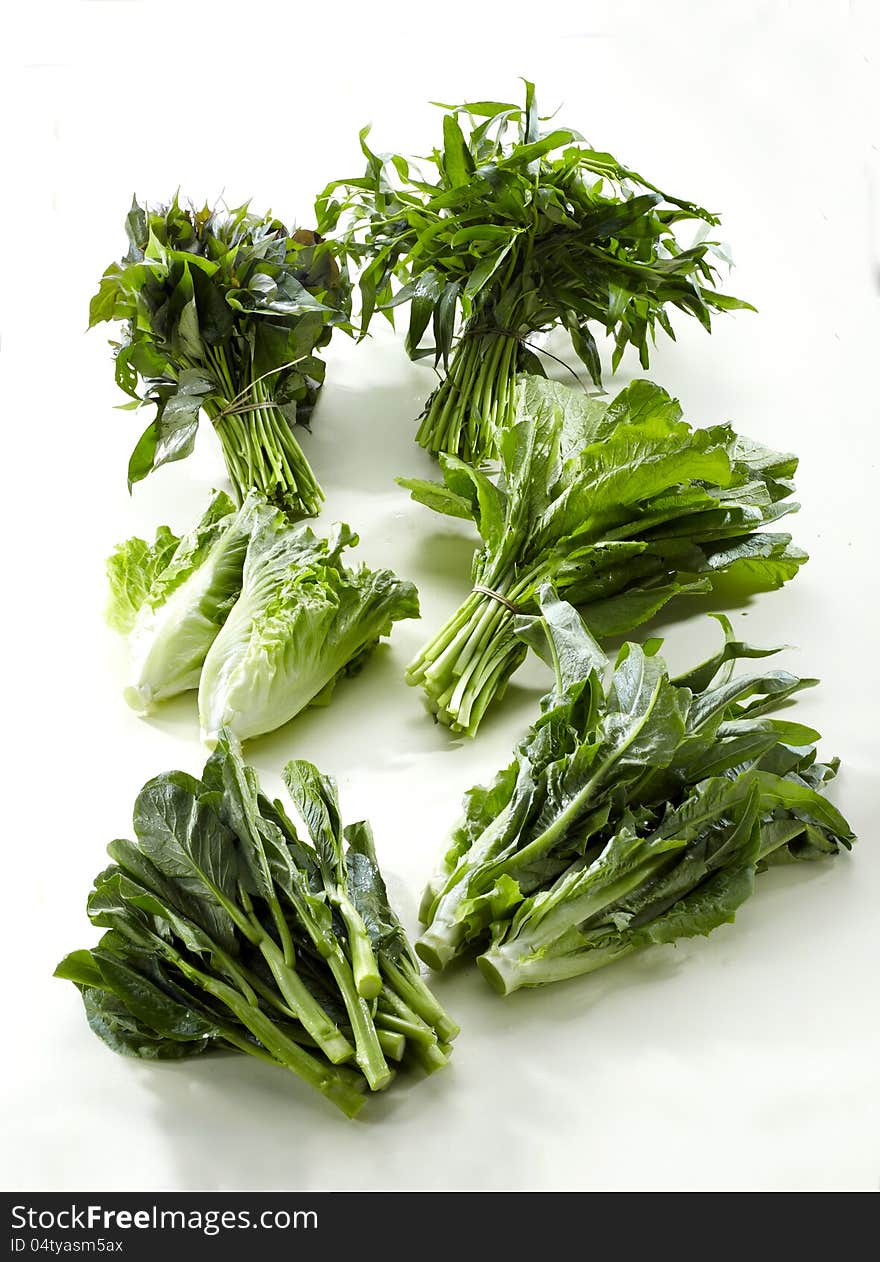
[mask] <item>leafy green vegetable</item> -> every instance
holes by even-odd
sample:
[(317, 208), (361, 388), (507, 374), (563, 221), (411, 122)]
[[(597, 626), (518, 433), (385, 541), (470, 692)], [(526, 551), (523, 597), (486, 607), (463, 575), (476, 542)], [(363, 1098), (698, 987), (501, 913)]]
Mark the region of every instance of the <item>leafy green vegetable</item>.
[(130, 682), (124, 697), (136, 711), (148, 712), (156, 702), (198, 686), (201, 670), (209, 649), (239, 595), (247, 546), (258, 522), (271, 530), (283, 518), (252, 491), (237, 511), (227, 495), (216, 492), (204, 516), (189, 534), (179, 539), (165, 526), (159, 527), (154, 545), (135, 537), (118, 546), (106, 564), (111, 588), (106, 617), (112, 627), (128, 634), (131, 662)]
[(328, 702), (338, 677), (356, 672), (396, 620), (420, 615), (416, 588), (387, 570), (347, 569), (341, 561), (342, 552), (359, 540), (346, 524), (333, 525), (328, 538), (319, 538), (304, 524), (293, 524), (252, 490), (238, 511), (224, 493), (216, 493), (205, 515), (190, 534), (178, 539), (166, 526), (159, 527), (154, 545), (135, 537), (118, 546), (106, 565), (111, 588), (106, 617), (111, 626), (128, 634), (132, 674), (124, 695), (134, 709), (147, 714), (157, 701), (198, 687), (203, 737), (211, 742), (225, 725), (240, 740), (276, 729), (310, 704)]
[(726, 635), (723, 651), (690, 673), (671, 679), (654, 640), (647, 647), (625, 643), (606, 682), (607, 660), (570, 604), (558, 599), (548, 586), (541, 594), (540, 615), (520, 619), (516, 630), (555, 664), (555, 688), (542, 701), (542, 714), (516, 749), (513, 762), (488, 786), (472, 789), (440, 871), (423, 898), (422, 919), (428, 926), (415, 948), (426, 962), (439, 969), (474, 943), (483, 951), (477, 962), (488, 981), (502, 994), (592, 971), (645, 946), (708, 932), (729, 921), (754, 888), (755, 876), (771, 864), (820, 858), (850, 847), (854, 834), (821, 791), (838, 767), (816, 761), (817, 731), (769, 715), (800, 690), (818, 682), (775, 669), (734, 677), (736, 660), (774, 653), (735, 641), (728, 619), (719, 617)]
[(383, 1090), (394, 1076), (386, 1057), (433, 1069), (445, 1064), (458, 1027), (438, 1004), (419, 975), (418, 963), (388, 902), (367, 823), (352, 824), (343, 834), (335, 782), (307, 762), (290, 762), (284, 775), (305, 830), (299, 834), (280, 802), (270, 803), (261, 793), (255, 773), (238, 757), (224, 731), (199, 780), (179, 771), (160, 775), (143, 787), (134, 808), (135, 841), (114, 841), (107, 849), (113, 863), (96, 877), (88, 902), (89, 920), (105, 931), (96, 948), (72, 952), (59, 964), (55, 975), (73, 981), (81, 991), (89, 1025), (114, 1051), (147, 1059), (172, 1059), (218, 1050), (239, 1051), (284, 1068), (306, 1081), (351, 1117), (362, 1107), (364, 1089)]
[(134, 201), (125, 223), (130, 248), (122, 261), (108, 266), (90, 306), (90, 327), (103, 321), (125, 321), (124, 340), (114, 344), (117, 384), (133, 399), (156, 407), (155, 415), (132, 452), (128, 471), (129, 487), (163, 464), (186, 457), (192, 450), (201, 412), (213, 423), (239, 503), (252, 487), (292, 516), (317, 515), (323, 494), (294, 435), (294, 424), (307, 425), (326, 368), (316, 351), (328, 343), (333, 327), (349, 328), (350, 288), (329, 244), (309, 230), (290, 231), (272, 215), (257, 217), (245, 205), (225, 212), (181, 207), (176, 196), (170, 204), (151, 208)]
[(340, 560), (343, 550), (358, 541), (347, 525), (334, 526), (328, 539), (319, 538), (305, 525), (278, 530), (274, 522), (254, 533), (245, 559), (241, 595), (207, 655), (199, 684), (199, 707), (203, 738), (210, 742), (224, 726), (242, 740), (276, 729), (311, 703), (327, 701), (339, 676), (357, 671), (382, 636), (390, 634), (393, 621), (420, 616), (416, 588), (387, 570), (346, 569)]
[[(315, 205), (320, 232), (336, 232), (338, 248), (361, 266), (362, 333), (377, 309), (392, 317), (395, 306), (410, 304), (407, 348), (412, 358), (433, 353), (447, 374), (427, 405), (417, 440), (433, 453), (448, 452), (476, 465), (495, 454), (502, 432), (514, 422), (516, 373), (543, 371), (528, 336), (557, 325), (563, 327), (596, 386), (601, 384), (600, 361), (594, 331), (598, 326), (614, 337), (613, 370), (627, 345), (634, 345), (644, 368), (658, 327), (674, 338), (668, 307), (693, 315), (709, 331), (712, 313), (750, 306), (716, 290), (718, 243), (707, 239), (684, 248), (676, 235), (681, 223), (705, 230), (718, 226), (718, 217), (695, 204), (667, 194), (567, 127), (541, 131), (533, 84), (526, 82), (525, 104), (480, 102), (444, 107), (443, 143), (419, 166), (399, 155), (375, 154), (367, 144), (368, 127), (359, 134), (366, 165), (364, 177), (330, 183)], [(430, 322), (434, 346), (420, 347)]]
[(778, 587), (794, 575), (806, 558), (786, 534), (767, 533), (764, 527), (798, 507), (789, 500), (797, 459), (792, 455), (775, 453), (735, 434), (728, 424), (697, 430), (683, 420), (678, 402), (650, 381), (635, 381), (607, 405), (577, 390), (534, 375), (519, 380), (516, 421), (501, 437), (501, 473), (494, 480), (451, 455), (441, 457), (444, 484), (399, 478), (415, 499), (444, 514), (473, 519), (484, 543), (474, 556), (472, 592), (408, 667), (408, 682), (423, 686), (432, 713), (455, 732), (474, 735), (486, 710), (524, 659), (526, 647), (512, 630), (516, 612), (535, 612), (538, 589), (549, 580), (583, 611), (598, 638), (625, 633), (648, 620), (675, 596), (708, 591), (722, 579), (748, 590)]

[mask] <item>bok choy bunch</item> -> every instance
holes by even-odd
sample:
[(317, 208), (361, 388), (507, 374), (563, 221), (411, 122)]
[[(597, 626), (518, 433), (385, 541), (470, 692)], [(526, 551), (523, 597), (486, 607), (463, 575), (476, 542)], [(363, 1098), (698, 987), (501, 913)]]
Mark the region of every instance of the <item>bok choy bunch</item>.
[(774, 669), (734, 675), (736, 661), (774, 653), (738, 642), (724, 616), (725, 645), (712, 659), (672, 679), (653, 639), (643, 646), (627, 642), (611, 667), (572, 606), (546, 589), (542, 592), (540, 616), (520, 619), (516, 629), (555, 666), (555, 687), (542, 702), (541, 715), (517, 747), (513, 761), (489, 785), (471, 789), (439, 874), (424, 895), (421, 917), (427, 926), (415, 949), (426, 962), (439, 969), (472, 945), (481, 952), (477, 963), (490, 984), (501, 993), (589, 973), (648, 945), (704, 934), (729, 921), (754, 890), (756, 876), (771, 865), (829, 857), (853, 842), (852, 830), (822, 791), (838, 764), (817, 762), (814, 729), (772, 715), (796, 692), (817, 682)]
[(474, 736), (485, 712), (523, 660), (527, 649), (513, 632), (516, 613), (535, 613), (538, 590), (548, 581), (583, 611), (594, 636), (628, 634), (677, 596), (710, 591), (722, 577), (747, 590), (777, 587), (793, 576), (806, 558), (787, 534), (766, 532), (765, 527), (798, 507), (790, 499), (797, 458), (774, 452), (736, 434), (727, 424), (698, 429), (683, 420), (679, 403), (651, 382), (636, 380), (607, 405), (571, 387), (529, 375), (518, 382), (516, 419), (500, 440), (501, 473), (493, 479), (452, 456), (441, 456), (443, 484), (417, 479), (398, 479), (414, 498), (441, 513), (473, 520), (483, 540), (472, 565), (473, 590), (408, 667), (408, 681), (423, 688), (432, 714), (455, 732)]
[(143, 786), (134, 806), (135, 841), (117, 840), (107, 848), (112, 862), (96, 878), (87, 902), (90, 921), (105, 932), (95, 948), (75, 951), (59, 964), (55, 975), (74, 982), (81, 992), (89, 1026), (115, 1052), (150, 1060), (177, 1059), (218, 1051), (243, 1053), (295, 1074), (353, 1117), (364, 1103), (364, 1092), (384, 1089), (392, 1081), (395, 1065), (413, 1063), (430, 1071), (445, 1064), (458, 1029), (425, 985), (409, 943), (388, 900), (368, 823), (342, 826), (335, 782), (307, 762), (289, 762), (284, 774), (299, 822), (293, 824), (282, 803), (265, 798), (255, 776), (222, 733), (200, 780), (179, 771), (162, 774)]
[(316, 352), (328, 342), (334, 327), (348, 327), (350, 289), (329, 245), (311, 231), (291, 231), (271, 215), (260, 217), (243, 206), (225, 212), (181, 207), (176, 196), (170, 204), (150, 208), (134, 201), (125, 223), (130, 248), (122, 261), (108, 266), (90, 306), (90, 327), (102, 321), (124, 321), (125, 333), (115, 347), (116, 383), (139, 405), (154, 404), (156, 413), (132, 452), (128, 472), (129, 487), (162, 465), (190, 455), (202, 412), (213, 425), (239, 503), (253, 487), (291, 516), (316, 515), (324, 496), (294, 434), (294, 425), (307, 425), (326, 368)]
[[(667, 194), (566, 126), (543, 130), (532, 83), (526, 83), (525, 104), (485, 101), (444, 107), (442, 143), (425, 160), (372, 152), (364, 128), (359, 137), (366, 167), (362, 177), (330, 183), (315, 205), (320, 231), (335, 234), (337, 246), (360, 266), (361, 328), (365, 332), (376, 309), (391, 317), (397, 305), (410, 305), (406, 348), (413, 359), (431, 353), (446, 373), (428, 403), (416, 438), (428, 451), (452, 453), (475, 465), (495, 456), (502, 432), (514, 422), (517, 372), (543, 372), (531, 335), (561, 326), (597, 386), (602, 381), (596, 334), (601, 329), (613, 338), (612, 370), (628, 345), (634, 346), (644, 369), (658, 328), (674, 337), (670, 313), (674, 308), (694, 317), (709, 331), (713, 314), (749, 305), (716, 289), (722, 251), (714, 240), (681, 241), (680, 226), (698, 236), (718, 226), (717, 216), (689, 201)], [(430, 323), (434, 346), (420, 347)]]

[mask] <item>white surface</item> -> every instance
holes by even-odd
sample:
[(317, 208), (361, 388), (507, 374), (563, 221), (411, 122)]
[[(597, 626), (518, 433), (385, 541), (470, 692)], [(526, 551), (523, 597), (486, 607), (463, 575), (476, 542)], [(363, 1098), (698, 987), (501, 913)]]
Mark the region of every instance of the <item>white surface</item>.
[[(13, 176), (3, 197), (2, 356), (5, 617), (0, 625), (6, 785), (3, 808), (3, 1114), (6, 1132), (0, 1184), (8, 1189), (661, 1188), (877, 1188), (880, 1181), (880, 1039), (877, 796), (877, 431), (878, 189), (877, 33), (869, 1), (812, 3), (508, 5), (417, 6), (308, 9), (266, 4), (66, 3), (10, 9), (13, 73), (3, 83), (4, 169)], [(795, 538), (813, 554), (797, 581), (734, 615), (752, 641), (798, 643), (793, 668), (824, 680), (797, 708), (844, 760), (834, 794), (862, 837), (854, 854), (827, 865), (768, 874), (734, 926), (679, 948), (663, 948), (586, 980), (498, 1000), (471, 969), (438, 981), (438, 993), (463, 1026), (452, 1069), (378, 1101), (353, 1125), (282, 1074), (242, 1058), (152, 1067), (115, 1057), (88, 1032), (74, 988), (49, 976), (63, 952), (93, 940), (83, 902), (107, 840), (128, 830), (132, 799), (145, 778), (169, 766), (200, 769), (194, 700), (170, 704), (154, 722), (139, 721), (121, 700), (122, 648), (102, 623), (103, 557), (119, 537), (192, 521), (223, 468), (209, 434), (192, 459), (147, 480), (129, 500), (123, 473), (139, 420), (121, 412), (103, 332), (84, 336), (88, 299), (103, 266), (122, 250), (122, 221), (132, 190), (157, 200), (179, 185), (194, 198), (226, 194), (307, 222), (310, 195), (332, 177), (360, 173), (356, 129), (371, 118), (377, 148), (425, 149), (439, 124), (426, 99), (515, 98), (518, 74), (536, 79), (542, 105), (670, 189), (720, 210), (739, 265), (729, 286), (761, 309), (719, 320), (713, 337), (681, 319), (679, 344), (659, 347), (650, 374), (680, 396), (690, 419), (722, 421), (802, 456)], [(341, 687), (333, 704), (250, 746), (250, 757), (271, 786), (286, 758), (305, 755), (338, 776), (346, 817), (370, 816), (392, 890), (409, 923), (465, 788), (498, 768), (533, 712), (543, 676), (534, 665), (467, 746), (433, 727), (400, 677), (404, 662), (467, 588), (468, 530), (412, 505), (391, 479), (431, 468), (409, 437), (432, 376), (383, 331), (361, 347), (336, 341), (308, 455), (329, 494), (324, 521), (348, 519), (362, 532), (362, 554), (418, 582), (424, 622), (402, 625), (365, 673)], [(669, 658), (681, 665), (710, 644), (714, 624), (700, 618), (670, 626)]]

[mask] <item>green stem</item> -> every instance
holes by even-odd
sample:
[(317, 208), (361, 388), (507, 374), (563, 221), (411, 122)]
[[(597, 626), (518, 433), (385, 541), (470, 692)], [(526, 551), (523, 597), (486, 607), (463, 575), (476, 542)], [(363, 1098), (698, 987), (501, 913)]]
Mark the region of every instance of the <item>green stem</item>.
[[(269, 384), (263, 380), (253, 381), (245, 399), (235, 403), (235, 412), (225, 412), (224, 408), (243, 391), (236, 391), (223, 364), (217, 361), (214, 369), (228, 394), (224, 402), (213, 400), (205, 404), (205, 412), (212, 421), (221, 444), (228, 474), (240, 503), (252, 487), (290, 515), (296, 517), (318, 515), (324, 496), (287, 419), (275, 405)], [(247, 402), (253, 403), (252, 409), (246, 410)]]
[(312, 1036), (333, 1064), (338, 1064), (350, 1059), (354, 1053), (354, 1049), (308, 989), (295, 969), (286, 963), (282, 952), (271, 938), (264, 934), (258, 945), (286, 1002), (305, 1028)]
[(404, 1057), (406, 1050), (406, 1039), (403, 1033), (396, 1033), (390, 1030), (377, 1027), (377, 1037), (384, 1055), (389, 1059), (399, 1063)]
[(369, 1007), (365, 999), (357, 993), (352, 970), (337, 943), (326, 959), (342, 997), (350, 1021), (355, 1044), (355, 1059), (373, 1091), (381, 1090), (390, 1082), (392, 1075), (383, 1054)]
[(380, 959), (382, 970), (387, 980), (396, 993), (425, 1023), (433, 1028), (442, 1042), (450, 1042), (455, 1039), (461, 1028), (443, 1009), (414, 966), (406, 958), (398, 964), (390, 958), (386, 952), (381, 952)]
[(568, 979), (594, 971), (629, 955), (636, 948), (630, 943), (572, 952), (561, 956), (532, 953), (519, 947), (515, 939), (500, 946), (493, 946), (477, 958), (477, 964), (486, 981), (501, 995), (508, 995), (519, 988), (539, 985)]
[(415, 944), (415, 949), (419, 957), (432, 969), (441, 970), (461, 951), (467, 941), (468, 929), (459, 915), (460, 903), (471, 894), (471, 878), (481, 873), (489, 862), (505, 852), (516, 829), (515, 805), (511, 801), (499, 812), (469, 849), (443, 885), (430, 907), (426, 909), (427, 926)]
[[(406, 672), (407, 683), (422, 686), (431, 712), (456, 734), (475, 735), (481, 720), (491, 702), (502, 694), (508, 680), (525, 658), (527, 650), (513, 632), (513, 612), (501, 601), (484, 593), (472, 592), (410, 664)], [(516, 602), (529, 588), (528, 581), (515, 584), (512, 569), (486, 584), (501, 595), (508, 595)]]
[(518, 340), (507, 332), (476, 331), (483, 316), (478, 313), (464, 330), (452, 354), (447, 374), (432, 395), (417, 433), (417, 442), (435, 455), (445, 451), (473, 464), (480, 464), (496, 456), (499, 435), (511, 421), (513, 392), (518, 352)]
[[(234, 988), (195, 967), (168, 944), (162, 943), (163, 954), (173, 962), (186, 979), (206, 991), (231, 1011), (240, 1024), (250, 1031), (268, 1053), (278, 1062), (330, 1099), (349, 1117), (354, 1117), (364, 1102), (357, 1088), (357, 1079), (350, 1072), (326, 1066), (284, 1034), (262, 1010), (250, 1003)], [(249, 1052), (246, 1041), (242, 1041), (241, 1050)]]
[(449, 1056), (449, 1045), (444, 1043), (442, 1047), (434, 1030), (398, 996), (387, 990), (383, 994), (376, 1020), (384, 1028), (404, 1034), (407, 1040), (408, 1050), (429, 1074), (447, 1064)]
[(357, 991), (362, 998), (371, 999), (376, 998), (382, 989), (382, 979), (363, 919), (342, 889), (338, 886), (331, 896), (346, 926), (351, 966)]
[(408, 1043), (422, 1043), (426, 1045), (437, 1041), (429, 1028), (420, 1023), (409, 1021), (393, 1013), (380, 1011), (375, 1018), (378, 1033), (396, 1033), (405, 1038)]

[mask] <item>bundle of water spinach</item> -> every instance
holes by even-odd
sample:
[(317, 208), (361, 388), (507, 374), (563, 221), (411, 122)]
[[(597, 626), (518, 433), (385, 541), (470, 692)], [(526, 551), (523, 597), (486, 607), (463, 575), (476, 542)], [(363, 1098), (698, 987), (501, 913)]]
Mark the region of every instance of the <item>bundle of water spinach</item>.
[(293, 1072), (353, 1117), (364, 1103), (364, 1091), (384, 1090), (394, 1078), (393, 1064), (415, 1064), (429, 1071), (445, 1065), (458, 1028), (423, 983), (416, 958), (388, 898), (367, 822), (342, 825), (335, 782), (306, 761), (290, 761), (283, 775), (302, 828), (295, 826), (281, 802), (266, 799), (253, 770), (242, 761), (223, 732), (199, 780), (178, 770), (155, 777), (142, 788), (134, 807), (135, 842), (117, 839), (107, 849), (113, 863), (97, 876), (87, 904), (91, 924), (106, 930), (96, 947), (67, 955), (55, 972), (80, 988), (90, 1028), (115, 1051), (144, 1059), (173, 1059), (218, 1051), (238, 1051)]
[[(601, 378), (597, 330), (613, 336), (612, 372), (629, 344), (636, 349), (644, 369), (658, 328), (674, 337), (670, 314), (673, 308), (695, 317), (709, 331), (713, 314), (749, 305), (715, 288), (723, 252), (711, 238), (689, 244), (678, 238), (681, 230), (707, 234), (720, 223), (717, 216), (692, 202), (666, 193), (566, 126), (542, 127), (533, 84), (526, 82), (524, 103), (481, 101), (444, 107), (442, 143), (423, 159), (371, 151), (364, 128), (359, 138), (367, 166), (362, 177), (330, 183), (315, 205), (319, 230), (334, 235), (336, 248), (359, 265), (363, 332), (377, 309), (392, 318), (396, 307), (410, 305), (407, 350), (413, 359), (431, 353), (447, 373), (429, 401), (416, 438), (431, 453), (449, 452), (477, 464), (494, 456), (504, 430), (514, 420), (516, 375), (520, 371), (544, 373), (532, 335), (561, 326), (597, 386)], [(430, 323), (434, 345), (420, 346)]]
[(814, 729), (770, 715), (800, 690), (817, 682), (774, 669), (734, 676), (737, 659), (764, 657), (779, 650), (754, 648), (735, 639), (728, 619), (720, 617), (726, 641), (715, 657), (673, 679), (659, 654), (660, 640), (625, 644), (611, 666), (572, 606), (544, 589), (539, 617), (519, 619), (517, 631), (555, 666), (556, 686), (543, 700), (541, 715), (517, 747), (513, 761), (489, 785), (471, 789), (441, 869), (425, 893), (421, 915), (426, 928), (415, 949), (431, 967), (441, 968), (470, 947), (481, 950), (477, 963), (489, 983), (502, 994), (591, 972), (644, 947), (707, 933), (731, 920), (754, 891), (756, 876), (771, 865), (830, 857), (855, 839), (846, 821), (823, 794), (823, 786), (836, 774), (837, 762), (817, 762)]
[(130, 406), (155, 405), (155, 414), (132, 451), (128, 471), (129, 487), (162, 465), (185, 457), (192, 452), (201, 412), (208, 418), (219, 440), (228, 473), (239, 503), (252, 487), (293, 517), (318, 514), (324, 495), (294, 434), (295, 425), (307, 425), (326, 371), (317, 351), (328, 343), (334, 327), (348, 328), (351, 289), (330, 245), (310, 230), (290, 230), (272, 215), (258, 216), (245, 205), (227, 210), (181, 206), (176, 197), (168, 205), (142, 206), (135, 200), (125, 221), (129, 247), (123, 260), (109, 264), (90, 305), (90, 327), (102, 321), (124, 321), (124, 334), (114, 345), (116, 382), (134, 402)]

